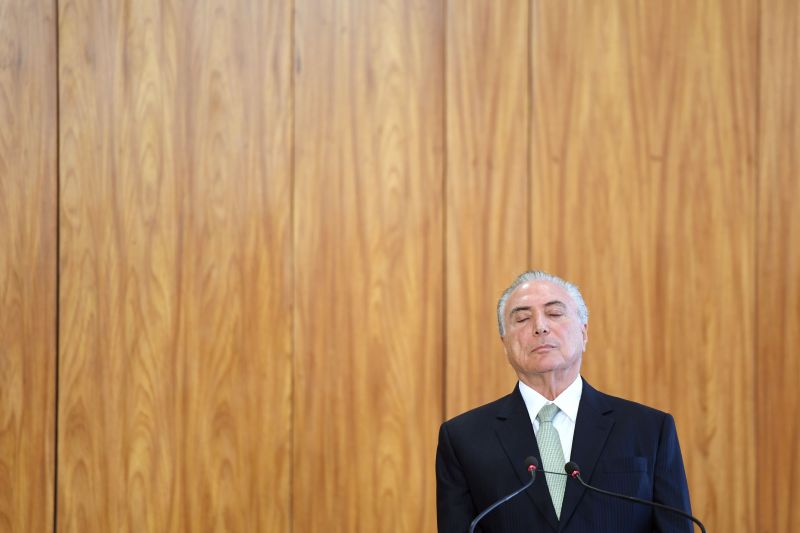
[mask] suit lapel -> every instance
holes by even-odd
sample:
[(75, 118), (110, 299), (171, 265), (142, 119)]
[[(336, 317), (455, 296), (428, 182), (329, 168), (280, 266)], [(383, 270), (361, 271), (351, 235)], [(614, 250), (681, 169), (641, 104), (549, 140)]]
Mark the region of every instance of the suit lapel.
[[(582, 393), (576, 423), (570, 460), (576, 462), (587, 475), (583, 476), (587, 483), (591, 483), (591, 473), (595, 471), (595, 466), (605, 446), (606, 441), (614, 423), (611, 409), (607, 407), (603, 399), (603, 395), (594, 389), (584, 380)], [(560, 524), (562, 532), (578, 505), (586, 490), (577, 480), (568, 479), (562, 509)]]
[[(524, 468), (524, 460), (531, 455), (540, 460), (541, 456), (528, 412), (517, 386), (498, 412), (495, 431), (502, 447), (519, 479), (522, 485), (530, 479)], [(558, 523), (543, 473), (539, 472), (533, 486), (525, 492), (532, 500), (541, 515), (555, 532), (558, 528)], [(535, 516), (530, 518), (535, 521)]]

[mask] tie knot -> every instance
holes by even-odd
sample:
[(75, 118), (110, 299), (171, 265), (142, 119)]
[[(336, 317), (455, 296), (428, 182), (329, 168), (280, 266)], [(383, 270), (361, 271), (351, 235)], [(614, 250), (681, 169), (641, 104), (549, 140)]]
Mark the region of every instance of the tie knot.
[(559, 410), (559, 409), (556, 405), (551, 403), (543, 406), (538, 413), (537, 418), (541, 424), (542, 423), (551, 422), (552, 420)]

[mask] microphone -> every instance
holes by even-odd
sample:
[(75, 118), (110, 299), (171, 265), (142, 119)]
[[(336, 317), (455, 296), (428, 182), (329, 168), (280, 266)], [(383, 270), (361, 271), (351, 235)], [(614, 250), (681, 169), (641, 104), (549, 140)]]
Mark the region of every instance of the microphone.
[(705, 527), (697, 518), (681, 510), (666, 505), (621, 494), (608, 491), (589, 485), (582, 479), (579, 466), (574, 462), (570, 461), (565, 464), (565, 470), (568, 476), (575, 479), (586, 488), (603, 494), (618, 498), (667, 510), (680, 515), (694, 522), (699, 526), (702, 533), (706, 533)]
[(521, 487), (519, 489), (508, 495), (503, 497), (491, 505), (482, 512), (471, 522), (470, 526), (469, 533), (474, 533), (475, 528), (479, 521), (483, 518), (490, 512), (502, 504), (508, 501), (527, 489), (532, 485), (535, 479), (539, 464), (538, 460), (534, 456), (530, 456), (525, 459), (526, 470), (531, 474), (531, 479)]

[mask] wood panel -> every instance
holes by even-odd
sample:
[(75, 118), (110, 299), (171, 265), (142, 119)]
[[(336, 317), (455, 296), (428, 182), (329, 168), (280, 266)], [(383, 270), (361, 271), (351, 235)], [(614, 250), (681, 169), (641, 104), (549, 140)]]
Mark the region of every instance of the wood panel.
[(288, 531), (290, 527), (291, 268), (290, 181), (291, 145), (291, 11), (283, 2), (260, 3), (247, 1), (98, 3), (87, 0), (60, 1), (61, 195), (60, 316), (62, 321), (59, 420), (58, 531)]
[(800, 510), (796, 505), (800, 497), (800, 463), (797, 459), (800, 425), (796, 415), (800, 408), (797, 381), (800, 376), (800, 285), (800, 215), (795, 207), (800, 195), (800, 110), (800, 4), (787, 0), (761, 3), (759, 121), (759, 201), (758, 216), (756, 336), (757, 415), (756, 419), (758, 471), (757, 483), (758, 531), (800, 531)]
[(0, 532), (44, 531), (52, 527), (55, 435), (56, 305), (57, 238), (56, 233), (57, 156), (56, 28), (53, 3), (0, 0)]
[(709, 1), (705, 2), (551, 2), (534, 2), (532, 41), (533, 89), (531, 227), (532, 263), (565, 276), (581, 286), (592, 314), (583, 376), (599, 388), (673, 412), (677, 420), (696, 513), (712, 531), (754, 531), (755, 465), (749, 460), (755, 446), (751, 423), (755, 414), (752, 347), (754, 341), (755, 131), (758, 16), (756, 2)]
[(296, 1), (295, 147), (296, 183), (294, 210), (296, 263), (295, 354), (293, 531), (432, 531), (435, 527), (435, 487), (432, 464), (438, 426), (442, 416), (443, 348), (443, 76), (443, 9), (441, 3), (425, 0), (373, 2)]
[(499, 296), (517, 275), (527, 269), (529, 234), (528, 139), (529, 123), (529, 12), (526, 2), (448, 1), (447, 19), (446, 68), (447, 98), (446, 269), (446, 415), (450, 417), (508, 393), (517, 380), (504, 355), (498, 332), (495, 309)]

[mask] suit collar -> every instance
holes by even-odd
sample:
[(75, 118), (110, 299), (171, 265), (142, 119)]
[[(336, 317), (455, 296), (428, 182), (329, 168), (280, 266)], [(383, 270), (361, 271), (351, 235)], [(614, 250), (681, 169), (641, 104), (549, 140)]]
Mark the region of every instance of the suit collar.
[[(605, 446), (609, 434), (614, 424), (613, 411), (605, 399), (604, 395), (593, 388), (584, 380), (581, 400), (578, 412), (572, 448), (570, 455), (572, 461), (578, 464), (584, 472), (588, 472), (587, 483), (591, 483), (592, 474), (595, 470), (595, 466)], [(562, 510), (559, 529), (563, 530), (577, 507), (586, 489), (575, 480), (568, 479)]]
[[(570, 457), (586, 472), (590, 472), (586, 479), (589, 484), (597, 462), (605, 446), (609, 434), (614, 424), (613, 411), (605, 399), (605, 395), (592, 388), (584, 378), (581, 398)], [(523, 466), (525, 458), (533, 454), (538, 460), (541, 456), (528, 412), (517, 385), (514, 390), (501, 401), (497, 411), (495, 432), (521, 484), (527, 482), (528, 478)], [(560, 521), (556, 516), (543, 475), (540, 471), (532, 487), (526, 491), (538, 510), (541, 519), (547, 522), (553, 531), (563, 531), (576, 509), (586, 490), (575, 480), (567, 480), (567, 484)]]
[[(495, 431), (500, 443), (520, 481), (522, 485), (530, 479), (524, 469), (524, 459), (531, 455), (539, 459), (541, 456), (528, 412), (518, 386), (515, 387), (511, 394), (505, 397), (499, 407), (496, 419)], [(525, 492), (532, 501), (540, 514), (540, 520), (546, 521), (554, 532), (558, 527), (558, 522), (546, 484), (544, 480), (544, 476), (540, 471), (532, 487)]]

